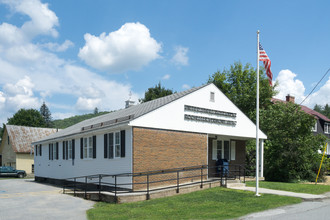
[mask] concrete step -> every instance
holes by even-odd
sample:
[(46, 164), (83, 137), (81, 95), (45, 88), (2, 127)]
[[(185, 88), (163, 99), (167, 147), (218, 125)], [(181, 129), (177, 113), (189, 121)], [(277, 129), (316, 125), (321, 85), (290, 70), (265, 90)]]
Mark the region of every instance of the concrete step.
[(245, 183), (229, 183), (227, 182), (226, 188), (230, 188), (241, 187), (245, 187)]
[(241, 180), (237, 179), (233, 180), (227, 180), (227, 183), (226, 188), (237, 187), (245, 187), (245, 183), (242, 183)]

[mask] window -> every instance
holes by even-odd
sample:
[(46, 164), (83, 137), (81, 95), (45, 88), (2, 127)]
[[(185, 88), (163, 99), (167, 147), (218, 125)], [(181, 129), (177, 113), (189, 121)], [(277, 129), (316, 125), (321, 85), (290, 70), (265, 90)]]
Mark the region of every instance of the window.
[[(96, 136), (92, 136), (92, 137), (85, 138), (81, 138), (80, 141), (80, 157), (81, 159), (88, 158), (96, 158)], [(74, 160), (74, 139), (72, 142), (72, 156)]]
[(72, 159), (72, 141), (68, 141), (68, 159)]
[(234, 155), (230, 155), (233, 154), (235, 154), (235, 146), (233, 147), (230, 146), (230, 142), (227, 140), (213, 140), (212, 158), (212, 160), (223, 159), (230, 160), (235, 158)]
[(329, 134), (330, 132), (330, 123), (325, 122), (324, 127), (324, 133)]
[(120, 134), (119, 132), (115, 132), (115, 145), (114, 143), (115, 149), (115, 157), (119, 157), (121, 156), (121, 152), (120, 139)]
[(74, 138), (73, 140), (65, 141), (63, 141), (63, 160), (74, 159)]
[(55, 143), (50, 143), (49, 146), (49, 160), (59, 159), (58, 158), (58, 143), (54, 144)]
[(104, 135), (104, 158), (109, 158), (109, 159), (125, 157), (125, 130), (123, 130), (121, 131), (115, 132), (107, 134)]
[(312, 132), (317, 132), (317, 120), (315, 124), (313, 128), (312, 126)]
[(93, 154), (92, 155), (93, 151), (93, 141), (92, 137), (87, 137), (89, 138), (84, 138), (83, 147), (83, 158), (92, 158)]
[(210, 92), (210, 101), (213, 102), (215, 101), (215, 93), (214, 92)]

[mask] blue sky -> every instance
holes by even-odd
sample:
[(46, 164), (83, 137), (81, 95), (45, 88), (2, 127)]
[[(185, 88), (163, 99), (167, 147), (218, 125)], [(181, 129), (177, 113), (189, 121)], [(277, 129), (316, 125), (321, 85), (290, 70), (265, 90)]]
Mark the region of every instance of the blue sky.
[[(20, 0), (16, 1), (0, 0), (0, 123), (4, 123), (20, 108), (39, 108), (44, 100), (47, 104), (54, 118), (63, 118), (78, 114), (91, 113), (96, 106), (100, 111), (124, 108), (124, 102), (132, 91), (132, 99), (136, 101), (143, 96), (147, 88), (155, 86), (159, 81), (167, 88), (180, 91), (206, 83), (209, 76), (218, 70), (222, 70), (237, 61), (256, 67), (256, 31), (260, 29), (260, 40), (272, 62), (273, 81), (277, 80), (279, 84), (277, 97), (283, 99), (288, 92), (296, 97), (297, 102), (302, 101), (329, 68), (330, 34), (330, 15), (328, 11), (330, 5), (329, 1), (229, 1), (194, 1), (190, 0), (170, 1), (116, 1), (104, 0), (90, 1)], [(329, 73), (304, 104), (312, 108), (316, 104), (324, 105), (330, 102), (330, 75)]]

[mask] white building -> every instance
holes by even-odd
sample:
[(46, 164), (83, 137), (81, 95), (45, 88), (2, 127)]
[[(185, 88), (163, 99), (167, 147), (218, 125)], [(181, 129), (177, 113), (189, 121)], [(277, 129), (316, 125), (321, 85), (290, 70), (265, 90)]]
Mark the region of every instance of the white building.
[[(133, 106), (81, 122), (33, 143), (35, 147), (35, 180), (42, 180), (46, 179), (55, 180), (98, 174), (109, 174), (132, 173), (204, 165), (215, 166), (217, 158), (226, 159), (232, 164), (245, 164), (245, 141), (256, 137), (256, 128), (253, 122), (245, 115), (213, 84), (209, 84)], [(135, 183), (134, 177), (128, 177), (119, 181)], [(260, 157), (260, 163), (263, 167), (263, 144), (261, 144)], [(261, 140), (268, 138), (261, 130), (258, 135)], [(209, 171), (209, 176), (213, 175)]]

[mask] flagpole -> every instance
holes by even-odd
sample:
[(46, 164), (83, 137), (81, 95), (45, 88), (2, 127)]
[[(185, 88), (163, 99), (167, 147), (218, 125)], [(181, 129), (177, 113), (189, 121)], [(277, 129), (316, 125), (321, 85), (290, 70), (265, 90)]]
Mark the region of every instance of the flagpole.
[(260, 196), (259, 193), (259, 135), (258, 137), (259, 129), (259, 29), (257, 32), (257, 85), (256, 104), (256, 196)]

